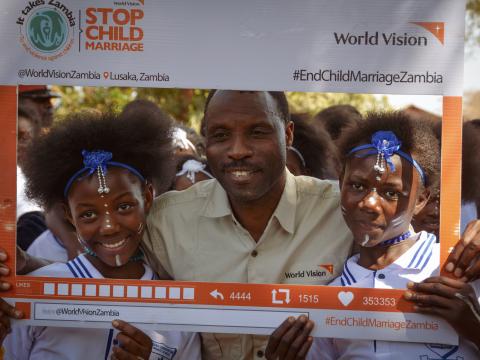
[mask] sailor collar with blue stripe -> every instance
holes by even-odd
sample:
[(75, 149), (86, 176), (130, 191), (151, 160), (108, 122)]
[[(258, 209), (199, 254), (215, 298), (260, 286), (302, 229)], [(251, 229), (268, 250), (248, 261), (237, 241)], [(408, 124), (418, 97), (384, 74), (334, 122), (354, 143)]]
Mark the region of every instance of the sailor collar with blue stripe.
[[(105, 278), (91, 263), (83, 253), (77, 257), (67, 262), (66, 265), (72, 274), (76, 278)], [(140, 280), (153, 280), (157, 279), (156, 275), (155, 275), (150, 267), (144, 265), (145, 272)]]
[[(387, 272), (404, 270), (410, 270), (413, 272), (419, 272), (423, 270), (431, 259), (436, 239), (435, 235), (423, 231), (417, 234), (418, 238), (414, 245), (411, 247), (395, 261), (383, 269), (382, 272)], [(342, 286), (350, 286), (372, 276), (375, 272), (374, 270), (370, 270), (363, 267), (358, 264), (359, 254), (356, 254), (348, 259), (344, 266), (344, 267), (340, 280)]]

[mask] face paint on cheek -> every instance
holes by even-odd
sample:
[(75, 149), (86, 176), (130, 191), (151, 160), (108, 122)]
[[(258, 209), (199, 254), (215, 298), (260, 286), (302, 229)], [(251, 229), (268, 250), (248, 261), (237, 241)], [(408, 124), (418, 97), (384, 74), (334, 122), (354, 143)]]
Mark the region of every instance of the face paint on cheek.
[(363, 247), (369, 242), (370, 238), (368, 234), (365, 234), (365, 236), (364, 240), (361, 244), (362, 248)]
[(122, 261), (121, 263), (120, 255), (118, 254), (116, 254), (115, 259), (115, 263), (117, 267), (123, 266), (122, 265)]
[(403, 224), (404, 221), (402, 217), (401, 216), (394, 218), (391, 222), (391, 223), (393, 227), (397, 227)]
[(138, 234), (141, 234), (142, 230), (143, 232), (144, 223), (140, 223), (138, 228), (137, 231)]
[(346, 208), (343, 206), (341, 206), (341, 211), (344, 216), (346, 213)]

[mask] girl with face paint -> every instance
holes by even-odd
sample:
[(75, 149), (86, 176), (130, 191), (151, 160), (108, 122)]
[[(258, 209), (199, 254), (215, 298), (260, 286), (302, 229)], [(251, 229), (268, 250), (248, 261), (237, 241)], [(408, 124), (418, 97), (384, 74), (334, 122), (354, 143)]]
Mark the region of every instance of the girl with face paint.
[[(424, 231), (416, 233), (411, 225), (412, 217), (423, 209), (429, 198), (429, 193), (437, 188), (439, 173), (439, 145), (430, 124), (420, 121), (414, 121), (400, 113), (380, 113), (369, 115), (359, 127), (345, 134), (340, 146), (343, 156), (343, 170), (340, 177), (341, 205), (342, 214), (352, 233), (359, 252), (347, 260), (341, 275), (329, 285), (336, 286), (371, 288), (404, 288), (437, 274), (439, 270), (439, 248), (435, 235)], [(307, 336), (313, 324), (305, 319), (285, 321), (272, 335), (267, 350), (267, 358), (286, 358), (300, 348), (300, 358), (327, 359), (387, 358), (391, 359), (424, 358), (478, 358), (480, 353), (473, 343), (462, 339), (459, 346), (352, 339), (312, 339)], [(288, 341), (290, 346), (277, 346)]]
[[(88, 113), (71, 116), (32, 144), (25, 170), (30, 195), (45, 207), (58, 202), (63, 203), (66, 218), (75, 228), (78, 239), (85, 252), (67, 263), (56, 263), (37, 270), (28, 275), (39, 276), (153, 280), (158, 278), (145, 262), (139, 246), (145, 226), (145, 220), (154, 197), (153, 184), (170, 183), (171, 153), (170, 120), (161, 113), (150, 109), (146, 112), (136, 112), (135, 116), (95, 115)], [(112, 330), (96, 329), (67, 329), (44, 327), (17, 327), (5, 341), (7, 358), (17, 359), (46, 358), (53, 352), (70, 359), (128, 358), (145, 359), (157, 359), (160, 354), (176, 353), (194, 359), (201, 357), (197, 333), (142, 331), (121, 320), (114, 320)]]

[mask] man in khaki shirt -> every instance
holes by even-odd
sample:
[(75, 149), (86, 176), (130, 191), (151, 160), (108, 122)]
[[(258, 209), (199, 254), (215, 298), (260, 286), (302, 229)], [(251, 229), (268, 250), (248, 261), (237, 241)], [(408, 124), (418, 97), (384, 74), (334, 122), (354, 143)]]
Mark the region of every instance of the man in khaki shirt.
[[(200, 182), (186, 191), (165, 193), (156, 200), (148, 218), (144, 246), (150, 262), (159, 273), (165, 272), (176, 280), (225, 282), (326, 284), (340, 273), (351, 248), (351, 235), (342, 218), (339, 208), (339, 192), (336, 184), (307, 177), (294, 177), (285, 169), (286, 147), (291, 145), (293, 138), (293, 125), (289, 120), (288, 107), (284, 93), (278, 92), (215, 91), (208, 97), (205, 112), (208, 161), (216, 180)], [(266, 336), (202, 333), (204, 359), (246, 359), (263, 358), (266, 344)]]

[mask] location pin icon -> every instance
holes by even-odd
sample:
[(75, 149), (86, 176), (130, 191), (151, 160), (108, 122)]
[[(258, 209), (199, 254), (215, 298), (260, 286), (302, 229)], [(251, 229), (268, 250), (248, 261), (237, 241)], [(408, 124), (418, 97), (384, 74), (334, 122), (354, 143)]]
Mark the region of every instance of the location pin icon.
[(109, 75), (109, 72), (106, 71), (103, 73), (104, 79), (108, 79)]

